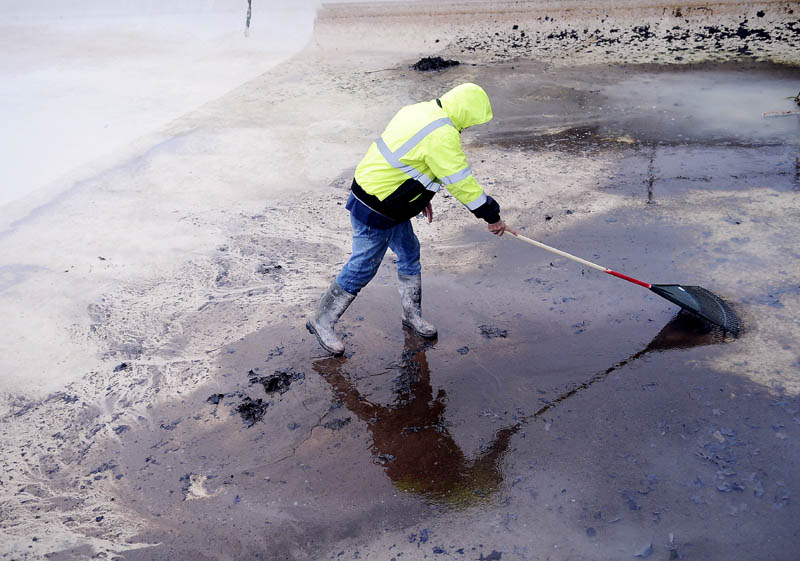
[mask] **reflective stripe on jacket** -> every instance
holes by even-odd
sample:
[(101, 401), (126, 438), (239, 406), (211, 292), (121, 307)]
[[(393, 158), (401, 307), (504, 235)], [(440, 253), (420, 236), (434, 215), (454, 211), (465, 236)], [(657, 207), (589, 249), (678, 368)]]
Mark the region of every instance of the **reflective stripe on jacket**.
[(356, 169), (353, 193), (359, 200), (377, 212), (394, 220), (401, 221), (413, 217), (422, 210), (443, 185), (468, 209), (475, 212), (488, 203), (498, 207), (485, 193), (472, 174), (461, 145), (460, 131), (467, 127), (488, 122), (493, 116), (488, 96), (480, 86), (468, 83), (456, 87), (438, 99), (406, 106), (397, 113), (377, 140), (373, 143)]

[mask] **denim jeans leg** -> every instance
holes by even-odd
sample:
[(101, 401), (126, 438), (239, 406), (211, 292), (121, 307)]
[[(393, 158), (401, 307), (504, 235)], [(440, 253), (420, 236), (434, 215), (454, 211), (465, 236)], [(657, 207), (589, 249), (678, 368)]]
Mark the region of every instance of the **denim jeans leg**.
[(388, 247), (392, 229), (381, 229), (370, 227), (361, 222), (351, 215), (351, 222), (353, 229), (353, 243), (352, 255), (336, 278), (337, 284), (348, 293), (356, 295), (365, 286), (370, 282), (377, 272)]
[(398, 273), (406, 275), (418, 275), (421, 273), (420, 252), (420, 245), (417, 237), (415, 234), (410, 220), (394, 227), (389, 242), (389, 246), (397, 256), (398, 260), (397, 265), (398, 269)]

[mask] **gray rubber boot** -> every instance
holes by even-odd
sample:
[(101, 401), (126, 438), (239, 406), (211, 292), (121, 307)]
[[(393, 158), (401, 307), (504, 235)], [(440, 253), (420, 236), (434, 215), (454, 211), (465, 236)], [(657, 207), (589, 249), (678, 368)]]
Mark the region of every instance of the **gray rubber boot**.
[(309, 332), (315, 335), (318, 341), (323, 348), (336, 356), (344, 354), (344, 344), (334, 331), (334, 327), (337, 321), (346, 310), (355, 298), (355, 296), (343, 290), (334, 279), (320, 300), (317, 312), (307, 320), (306, 326)]
[(435, 326), (422, 318), (421, 309), (421, 275), (406, 275), (398, 273), (398, 286), (401, 297), (401, 301), (403, 310), (402, 323), (419, 335), (426, 338), (432, 338), (437, 336), (437, 330)]

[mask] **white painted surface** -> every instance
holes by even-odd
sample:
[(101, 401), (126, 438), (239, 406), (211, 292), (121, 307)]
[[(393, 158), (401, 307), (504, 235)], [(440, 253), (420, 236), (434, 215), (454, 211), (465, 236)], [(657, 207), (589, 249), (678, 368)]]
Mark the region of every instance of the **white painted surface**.
[(50, 185), (55, 192), (68, 185), (52, 185), (75, 168), (111, 152), (258, 75), (303, 48), (312, 33), (315, 8), (311, 0), (294, 2), (254, 1), (249, 37), (244, 36), (246, 1), (117, 3), (90, 1), (54, 2), (50, 1), (26, 2), (11, 0), (0, 5), (0, 122), (4, 123), (0, 143), (0, 207)]

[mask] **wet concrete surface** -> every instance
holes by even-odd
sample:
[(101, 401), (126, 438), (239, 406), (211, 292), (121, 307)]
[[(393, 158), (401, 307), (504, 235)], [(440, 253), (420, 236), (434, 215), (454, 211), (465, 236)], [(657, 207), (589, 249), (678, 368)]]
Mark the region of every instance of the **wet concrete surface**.
[[(619, 170), (608, 187), (639, 189), (645, 182), (648, 203), (663, 195), (678, 196), (689, 189), (744, 190), (766, 184), (774, 190), (800, 190), (800, 126), (796, 119), (770, 119), (763, 116), (774, 107), (786, 108), (792, 102), (787, 93), (797, 86), (800, 76), (796, 68), (756, 63), (688, 65), (684, 67), (632, 66), (555, 69), (524, 62), (509, 68), (478, 73), (482, 81), (504, 91), (494, 109), (501, 117), (476, 135), (478, 143), (504, 146), (510, 149), (557, 150), (590, 155), (615, 150), (620, 152)], [(532, 82), (524, 77), (537, 76)]]
[[(738, 67), (550, 69), (533, 65), (457, 68), (429, 78), (426, 87), (471, 79), (487, 85), (498, 119), (468, 140), (478, 153), (523, 160), (536, 151), (613, 161), (613, 171), (598, 178), (587, 196), (625, 201), (608, 212), (588, 210), (579, 200), (543, 197), (538, 206), (501, 201), (524, 234), (649, 282), (701, 284), (725, 297), (741, 315), (745, 327), (739, 339), (717, 333), (648, 291), (519, 243), (473, 228), (445, 245), (424, 246), (424, 310), (441, 331), (437, 341), (424, 341), (402, 329), (391, 255), (339, 324), (349, 350), (343, 358), (328, 358), (303, 328), (307, 308), (285, 306), (281, 318), (216, 352), (213, 362), (188, 361), (179, 366), (190, 390), (158, 401), (159, 371), (152, 365), (154, 393), (144, 402), (116, 404), (126, 412), (110, 425), (115, 436), (84, 457), (79, 485), (84, 494), (101, 485), (143, 523), (133, 542), (153, 545), (119, 553), (121, 559), (613, 559), (792, 560), (798, 537), (800, 401), (795, 390), (754, 378), (753, 372), (778, 376), (768, 354), (794, 353), (798, 296), (793, 235), (784, 231), (795, 210), (771, 208), (772, 200), (784, 202), (797, 191), (797, 120), (762, 121), (751, 100), (741, 100), (736, 118), (718, 107), (722, 89), (738, 100), (733, 75), (756, 75), (774, 103), (797, 90), (797, 69), (760, 65)], [(236, 250), (225, 250), (216, 286), (236, 288)], [(258, 273), (273, 276), (279, 292), (290, 267), (275, 260)], [(79, 522), (86, 535), (102, 535), (106, 513)], [(94, 553), (89, 545), (51, 555), (50, 559), (80, 559)], [(122, 383), (140, 384), (141, 369), (118, 364)], [(460, 266), (459, 248), (479, 247), (479, 259)], [(793, 381), (800, 369), (794, 362), (778, 378)], [(114, 393), (109, 389), (107, 403), (95, 406), (114, 411)], [(697, 100), (705, 87), (717, 91), (710, 100)], [(677, 101), (693, 85), (697, 96)], [(752, 346), (762, 336), (775, 346)], [(779, 254), (761, 251), (771, 241)], [(211, 300), (200, 308), (217, 313)]]
[[(798, 73), (796, 67), (743, 61), (723, 64), (659, 65), (604, 65), (561, 68), (539, 63), (524, 61), (471, 70), (489, 89), (495, 88), (503, 94), (492, 98), (497, 118), (475, 134), (479, 139), (511, 145), (516, 138), (519, 145), (565, 148), (564, 144), (550, 145), (535, 138), (578, 128), (590, 129), (594, 138), (576, 136), (574, 143), (569, 143), (569, 135), (552, 140), (586, 150), (596, 146), (601, 140), (658, 145), (691, 144), (752, 145), (797, 144), (798, 126), (796, 119), (764, 119), (763, 112), (791, 107), (791, 96), (797, 85)], [(451, 75), (471, 72), (467, 66), (448, 70)]]
[[(654, 558), (715, 559), (791, 559), (786, 546), (798, 538), (794, 524), (797, 454), (792, 443), (800, 434), (798, 398), (781, 398), (733, 373), (717, 371), (706, 364), (738, 343), (644, 292), (632, 297), (627, 286), (596, 286), (603, 278), (584, 279), (578, 271), (559, 270), (533, 259), (528, 272), (544, 267), (556, 274), (578, 276), (577, 282), (526, 283), (523, 274), (507, 287), (482, 288), (487, 301), (471, 297), (474, 287), (489, 284), (497, 269), (474, 275), (432, 278), (426, 285), (426, 310), (440, 328), (440, 339), (427, 342), (401, 328), (395, 289), (379, 284), (364, 291), (340, 325), (349, 346), (345, 358), (324, 357), (300, 325), (274, 326), (226, 348), (218, 365), (215, 386), (164, 408), (153, 408), (139, 425), (121, 435), (119, 449), (107, 451), (115, 464), (98, 473), (117, 478), (118, 497), (153, 523), (137, 540), (161, 545), (126, 553), (124, 559), (200, 558), (326, 559), (330, 557), (391, 559), (405, 550), (407, 558), (486, 558), (537, 559), (558, 545), (554, 559), (623, 559), (652, 547)], [(289, 368), (297, 379), (282, 393), (253, 382), (253, 371), (280, 374)], [(252, 399), (269, 404), (257, 422), (241, 419), (239, 407)], [(510, 240), (496, 245), (498, 263), (519, 261), (519, 246)], [(485, 337), (482, 323), (506, 331), (506, 337)], [(487, 518), (476, 534), (465, 521)], [(211, 404), (207, 394), (224, 396)], [(770, 539), (756, 539), (768, 530)]]
[[(212, 376), (215, 383), (165, 408), (153, 408), (108, 451), (119, 497), (152, 525), (136, 541), (162, 544), (124, 554), (124, 559), (219, 558), (222, 552), (234, 558), (294, 559), (359, 558), (456, 558), (579, 559), (626, 558), (653, 549), (652, 558), (717, 559), (791, 559), (786, 546), (797, 538), (794, 526), (797, 454), (792, 442), (800, 436), (800, 402), (714, 366), (715, 360), (746, 342), (713, 332), (648, 291), (559, 259), (508, 238), (488, 241), (487, 261), (471, 274), (432, 273), (425, 278), (425, 311), (441, 330), (437, 341), (422, 341), (401, 328), (391, 258), (339, 323), (349, 348), (345, 358), (325, 358), (300, 321), (271, 326), (225, 348)], [(616, 215), (614, 244), (599, 243), (596, 233), (608, 229), (607, 215), (568, 229), (548, 241), (602, 261), (619, 259), (642, 276), (670, 275), (674, 257), (701, 235), (640, 213)], [(266, 406), (260, 419), (242, 418), (241, 405), (259, 400)], [(736, 305), (737, 294), (725, 294)]]
[[(294, 559), (313, 558), (620, 559), (792, 559), (790, 544), (797, 541), (796, 470), (800, 457), (792, 444), (800, 435), (798, 398), (755, 384), (735, 371), (717, 367), (718, 359), (746, 341), (748, 324), (739, 340), (718, 333), (649, 292), (505, 239), (488, 241), (483, 263), (469, 274), (438, 271), (425, 277), (425, 311), (440, 328), (440, 339), (429, 343), (401, 329), (390, 260), (339, 323), (349, 349), (344, 358), (326, 358), (299, 323), (289, 322), (256, 332), (222, 352), (213, 386), (149, 417), (162, 428), (147, 423), (126, 433), (113, 470), (121, 476), (118, 496), (153, 524), (138, 540), (162, 544), (125, 554), (125, 559), (216, 558), (221, 550), (234, 558)], [(743, 132), (756, 118), (699, 121), (699, 105), (686, 114), (668, 98), (695, 77), (701, 91), (740, 69), (650, 70), (635, 74), (636, 87), (616, 82), (630, 70), (596, 69), (605, 82), (585, 70), (551, 78), (570, 83), (532, 106), (516, 106), (526, 96), (504, 81), (510, 95), (497, 100), (498, 123), (476, 140), (514, 150), (614, 151), (620, 157), (617, 175), (597, 186), (645, 205), (570, 224), (570, 208), (555, 217), (561, 226), (546, 242), (653, 282), (690, 282), (682, 275), (713, 270), (727, 261), (724, 250), (703, 244), (703, 230), (648, 211), (647, 204), (676, 200), (695, 190), (728, 192), (763, 187), (782, 192), (795, 190), (796, 122), (778, 123)], [(669, 106), (654, 123), (645, 109), (633, 107), (629, 95), (650, 83), (659, 105)], [(796, 71), (761, 67), (747, 71), (774, 73), (774, 98), (797, 76)], [(278, 392), (258, 379), (283, 380), (289, 371), (295, 380)], [(741, 309), (744, 297), (722, 282), (722, 295)], [(490, 86), (507, 78), (502, 69), (479, 75)], [(561, 132), (547, 129), (568, 116), (575, 122)], [(485, 234), (474, 233), (460, 243), (485, 243)], [(527, 222), (552, 221), (554, 217), (530, 215)], [(659, 88), (659, 78), (684, 85)], [(759, 262), (737, 263), (744, 273)], [(257, 403), (257, 417), (243, 413)]]

